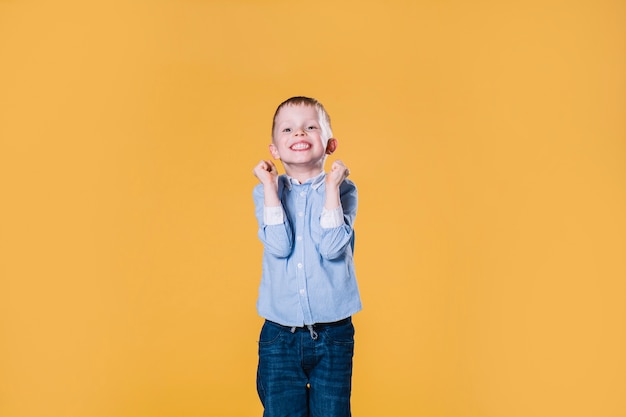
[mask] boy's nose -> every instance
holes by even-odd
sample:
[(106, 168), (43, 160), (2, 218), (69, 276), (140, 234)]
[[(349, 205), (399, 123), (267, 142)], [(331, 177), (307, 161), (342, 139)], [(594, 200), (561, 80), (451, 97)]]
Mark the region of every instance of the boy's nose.
[(302, 128), (298, 129), (297, 129), (295, 133), (296, 136), (301, 136), (305, 135), (305, 133), (304, 129), (300, 129)]

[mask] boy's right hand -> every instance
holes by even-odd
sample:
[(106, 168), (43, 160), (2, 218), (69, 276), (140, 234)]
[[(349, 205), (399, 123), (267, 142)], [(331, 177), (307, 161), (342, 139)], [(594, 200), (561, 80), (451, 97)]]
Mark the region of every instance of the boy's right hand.
[(278, 188), (278, 172), (276, 167), (273, 162), (269, 160), (265, 161), (262, 160), (253, 170), (254, 175), (260, 180), (263, 185), (264, 197), (264, 205), (267, 207), (275, 207), (281, 205), (277, 192)]
[(278, 174), (277, 168), (274, 163), (270, 160), (263, 160), (253, 168), (253, 173), (260, 181), (264, 186), (270, 185), (277, 186)]

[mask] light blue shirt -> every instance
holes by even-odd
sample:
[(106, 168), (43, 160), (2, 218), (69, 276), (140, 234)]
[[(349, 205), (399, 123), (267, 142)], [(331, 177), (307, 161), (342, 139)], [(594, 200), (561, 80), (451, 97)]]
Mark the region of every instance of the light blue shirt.
[(302, 184), (282, 174), (278, 181), (278, 194), (283, 207), (274, 208), (264, 207), (263, 184), (257, 185), (253, 192), (256, 217), (259, 225), (258, 236), (264, 246), (261, 280), (257, 305), (259, 316), (286, 326), (297, 326), (338, 321), (354, 314), (362, 309), (355, 273), (353, 260), (354, 246), (354, 233), (353, 226), (357, 209), (357, 189), (352, 181), (345, 179), (340, 186), (341, 207), (335, 212), (324, 209), (325, 193), (325, 173)]

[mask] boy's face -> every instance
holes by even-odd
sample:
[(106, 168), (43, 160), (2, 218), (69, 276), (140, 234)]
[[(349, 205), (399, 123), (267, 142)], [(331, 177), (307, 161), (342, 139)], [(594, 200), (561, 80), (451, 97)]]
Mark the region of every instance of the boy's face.
[(273, 157), (282, 161), (286, 168), (298, 166), (305, 167), (309, 166), (322, 168), (326, 155), (332, 153), (336, 146), (336, 139), (327, 137), (328, 128), (321, 123), (319, 114), (315, 106), (304, 105), (285, 105), (276, 116), (275, 127), (273, 134), (273, 142), (270, 146), (270, 151)]

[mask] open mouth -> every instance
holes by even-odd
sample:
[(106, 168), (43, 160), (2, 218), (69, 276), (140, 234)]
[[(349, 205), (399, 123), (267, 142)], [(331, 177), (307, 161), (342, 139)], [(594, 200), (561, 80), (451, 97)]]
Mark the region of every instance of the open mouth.
[(311, 146), (309, 143), (303, 142), (299, 142), (294, 144), (289, 148), (292, 150), (297, 151), (306, 150), (312, 147)]

